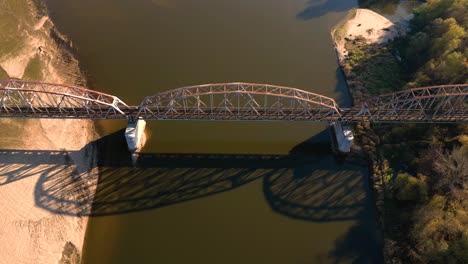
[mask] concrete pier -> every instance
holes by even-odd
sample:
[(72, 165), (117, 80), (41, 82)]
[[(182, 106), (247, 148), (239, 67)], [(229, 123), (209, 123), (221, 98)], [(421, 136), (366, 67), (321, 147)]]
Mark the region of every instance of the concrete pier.
[(146, 122), (143, 120), (139, 120), (135, 121), (129, 121), (127, 127), (125, 131), (125, 136), (127, 143), (129, 151), (134, 152), (141, 148), (143, 143), (144, 129), (145, 131)]
[(352, 131), (350, 127), (346, 125), (344, 125), (340, 122), (332, 122), (331, 125), (333, 128), (337, 146), (338, 151), (342, 152), (343, 153), (349, 153), (353, 142), (354, 137)]

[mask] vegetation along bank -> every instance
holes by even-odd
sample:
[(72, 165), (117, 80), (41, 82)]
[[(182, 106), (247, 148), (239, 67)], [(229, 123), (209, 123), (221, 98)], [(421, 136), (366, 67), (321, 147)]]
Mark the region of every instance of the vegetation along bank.
[[(371, 168), (377, 206), (384, 235), (384, 254), (386, 263), (468, 263), (468, 125), (401, 124), (359, 124), (354, 127), (357, 140), (353, 153), (367, 156)], [(446, 84), (459, 84), (468, 83), (468, 10), (468, 0), (429, 0), (416, 8), (407, 29), (400, 28), (383, 18), (365, 20), (377, 16), (372, 11), (359, 9), (351, 11), (345, 22), (336, 27), (332, 34), (334, 39), (340, 64), (348, 83), (354, 103), (370, 96), (416, 87)]]

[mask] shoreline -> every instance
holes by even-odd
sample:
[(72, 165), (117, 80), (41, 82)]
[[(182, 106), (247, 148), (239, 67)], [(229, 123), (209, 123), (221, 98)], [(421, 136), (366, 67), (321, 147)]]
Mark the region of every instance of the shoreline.
[[(4, 213), (0, 222), (2, 226), (0, 242), (3, 246), (0, 250), (1, 263), (79, 263), (82, 252), (88, 220), (87, 216), (65, 215), (45, 209), (40, 205), (49, 195), (48, 190), (40, 189), (40, 183), (58, 176), (62, 179), (73, 178), (75, 184), (84, 188), (91, 185), (80, 178), (86, 172), (88, 180), (91, 176), (97, 179), (97, 170), (91, 170), (96, 164), (96, 151), (90, 142), (100, 138), (92, 120), (63, 120), (45, 119), (35, 120), (1, 119), (2, 131), (0, 162), (0, 207)], [(58, 31), (48, 15), (45, 6), (38, 8), (37, 4), (30, 0), (22, 0), (19, 4), (26, 10), (15, 17), (3, 18), (9, 22), (18, 24), (18, 35), (21, 40), (15, 43), (15, 50), (0, 54), (0, 70), (10, 78), (26, 78), (49, 82), (62, 83), (85, 86), (86, 80), (68, 40)], [(39, 154), (25, 160), (15, 154), (14, 150), (32, 151)], [(84, 190), (78, 189), (67, 193), (68, 197), (78, 197), (84, 194)], [(50, 155), (53, 151), (64, 152), (64, 159), (56, 159)], [(5, 13), (10, 14), (16, 6), (6, 1)], [(40, 154), (42, 150), (49, 154)], [(85, 192), (89, 195), (90, 189)]]
[[(50, 165), (45, 162), (52, 158), (43, 156), (35, 160), (17, 160), (10, 154), (1, 154), (0, 163), (0, 199), (0, 208), (6, 208), (7, 216), (0, 222), (5, 228), (0, 239), (0, 243), (8, 244), (6, 248), (0, 249), (0, 254), (7, 263), (64, 263), (68, 260), (77, 261), (75, 257), (63, 253), (70, 251), (70, 244), (74, 245), (77, 254), (81, 255), (85, 236), (88, 217), (76, 216), (68, 216), (46, 210), (38, 206), (38, 199), (48, 195), (37, 188), (38, 182), (56, 175), (63, 177), (73, 177), (78, 180), (82, 172), (96, 173), (92, 168), (96, 159), (96, 152), (89, 143), (98, 138), (97, 132), (93, 121), (81, 120), (27, 120), (24, 127), (16, 126), (16, 132), (23, 131), (21, 136), (13, 131), (3, 138), (2, 145), (11, 140), (15, 143), (7, 149), (66, 151), (73, 151), (59, 164)], [(31, 60), (36, 57), (42, 58), (47, 64), (46, 72), (42, 74), (45, 81), (83, 85), (87, 82), (79, 68), (78, 62), (69, 49), (66, 38), (60, 35), (50, 19), (45, 15), (38, 19), (32, 28), (36, 31), (44, 30), (43, 34), (48, 36), (48, 40), (34, 41), (27, 48), (28, 56), (19, 56), (4, 63), (0, 61), (1, 69), (5, 68), (9, 77), (24, 76)], [(346, 71), (346, 54), (334, 38), (334, 43), (341, 69), (344, 74), (348, 89), (354, 102), (359, 90), (351, 89), (353, 78), (350, 71)], [(365, 125), (357, 125), (363, 137), (367, 139), (369, 143), (363, 146), (374, 146), (355, 151), (368, 153), (375, 156), (375, 147), (379, 140), (371, 128)], [(71, 57), (72, 63), (66, 65), (65, 73), (60, 71), (60, 60)], [(0, 120), (4, 127), (14, 125), (16, 120)], [(355, 28), (365, 32), (368, 28), (357, 25), (366, 23), (354, 21)], [(380, 165), (372, 164), (371, 174), (378, 170)], [(357, 10), (356, 15), (360, 19), (366, 12)], [(375, 34), (389, 34), (380, 28)], [(69, 195), (78, 196), (83, 193), (75, 192)], [(88, 186), (87, 181), (76, 185)], [(87, 176), (97, 180), (97, 175)], [(374, 17), (366, 20), (375, 21)], [(90, 151), (92, 157), (87, 156)]]
[[(396, 25), (384, 17), (368, 9), (356, 9), (350, 11), (345, 19), (332, 29), (331, 34), (339, 66), (344, 76), (351, 99), (352, 103), (358, 103), (365, 98), (372, 97), (371, 92), (365, 86), (360, 77), (353, 73), (353, 65), (349, 61), (350, 50), (347, 49), (347, 44), (357, 42), (365, 45), (369, 45), (376, 50), (382, 50), (386, 48), (386, 43), (399, 36), (405, 33), (406, 28), (401, 28)], [(385, 226), (383, 214), (384, 194), (385, 183), (383, 178), (387, 173), (389, 166), (388, 162), (382, 160), (379, 156), (377, 148), (381, 141), (379, 135), (375, 132), (370, 123), (357, 123), (353, 130), (355, 134), (355, 142), (351, 151), (352, 155), (361, 156), (367, 160), (369, 171), (369, 183), (372, 188), (374, 202), (377, 214), (377, 220), (380, 231), (384, 231)], [(383, 246), (385, 246), (385, 238), (382, 237)]]

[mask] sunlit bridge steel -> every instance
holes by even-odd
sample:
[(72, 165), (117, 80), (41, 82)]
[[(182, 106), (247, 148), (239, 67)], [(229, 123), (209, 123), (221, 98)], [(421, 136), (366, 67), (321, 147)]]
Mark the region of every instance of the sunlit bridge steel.
[(0, 117), (47, 118), (73, 118), (96, 119), (126, 119), (127, 113), (123, 112), (122, 109), (128, 109), (127, 105), (117, 97), (103, 93), (83, 88), (65, 85), (37, 82), (18, 80), (9, 80), (5, 81), (0, 81)]
[(223, 121), (294, 121), (327, 122), (337, 121), (344, 122), (365, 122), (398, 123), (402, 122), (417, 123), (468, 123), (467, 111), (468, 99), (468, 84), (458, 85), (445, 85), (410, 89), (367, 99), (350, 108), (340, 108), (334, 99), (321, 95), (295, 88), (264, 84), (242, 83), (229, 83), (209, 84), (185, 87), (155, 94), (144, 98), (139, 106), (129, 106), (117, 97), (83, 88), (64, 85), (18, 80), (0, 81), (0, 117), (47, 118), (115, 119), (140, 120), (200, 120)]
[(153, 95), (145, 98), (139, 108), (138, 117), (146, 120), (155, 119), (193, 119), (216, 120), (255, 120), (320, 121), (335, 120), (340, 118), (341, 114), (338, 106), (334, 99), (328, 97), (294, 88), (263, 84), (241, 83), (223, 83), (219, 84), (213, 84), (185, 87)]
[(410, 89), (370, 98), (361, 102), (343, 114), (343, 120), (356, 121), (383, 122), (387, 123), (398, 122), (411, 122), (415, 123), (422, 122), (445, 123), (468, 123), (468, 83), (461, 85), (445, 85)]

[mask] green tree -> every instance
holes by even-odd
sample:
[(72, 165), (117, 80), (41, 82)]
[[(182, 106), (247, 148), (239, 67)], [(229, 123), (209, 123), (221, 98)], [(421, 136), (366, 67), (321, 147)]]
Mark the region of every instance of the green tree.
[(444, 252), (437, 258), (437, 262), (447, 264), (451, 264), (468, 263), (468, 232), (464, 233), (459, 239), (453, 241), (448, 244), (448, 249)]
[(443, 20), (440, 17), (434, 20), (432, 27), (433, 27), (432, 33), (436, 36), (433, 41), (431, 49), (431, 57), (437, 58), (453, 52), (460, 49), (462, 42), (467, 35), (464, 28), (456, 23), (458, 22), (454, 18), (450, 18)]
[(468, 15), (468, 1), (464, 0), (429, 0), (418, 9), (412, 22), (412, 31), (406, 42), (405, 48), (403, 52), (409, 69), (413, 72), (413, 81), (409, 83), (409, 87), (416, 86), (423, 86), (437, 84), (464, 83), (468, 82)]
[(457, 241), (467, 234), (468, 219), (465, 206), (457, 207), (453, 207), (447, 206), (449, 203), (447, 198), (439, 195), (434, 195), (428, 204), (419, 209), (414, 216), (414, 225), (411, 236), (415, 246), (415, 253), (413, 257), (415, 262), (424, 263), (447, 263), (442, 261), (448, 253), (456, 251), (458, 255), (453, 258), (462, 258), (466, 253), (458, 251), (464, 249), (464, 241)]
[(434, 163), (434, 169), (437, 174), (437, 180), (435, 186), (434, 186), (440, 193), (445, 194), (452, 195), (458, 191), (463, 190), (468, 190), (468, 153), (466, 149), (462, 147), (457, 147), (451, 152), (438, 152), (437, 154), (438, 156)]
[(407, 201), (422, 202), (426, 200), (428, 193), (428, 189), (424, 179), (414, 177), (406, 173), (401, 173), (397, 175), (394, 185), (395, 196), (398, 200), (403, 201)]
[(432, 70), (436, 79), (444, 80), (448, 83), (461, 83), (467, 80), (467, 73), (466, 68), (468, 64), (468, 58), (463, 55), (462, 53), (458, 52), (453, 52), (448, 54), (445, 58), (436, 64), (433, 64)]

